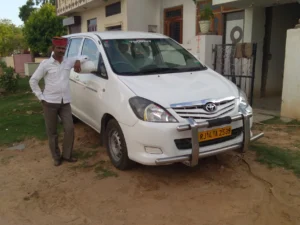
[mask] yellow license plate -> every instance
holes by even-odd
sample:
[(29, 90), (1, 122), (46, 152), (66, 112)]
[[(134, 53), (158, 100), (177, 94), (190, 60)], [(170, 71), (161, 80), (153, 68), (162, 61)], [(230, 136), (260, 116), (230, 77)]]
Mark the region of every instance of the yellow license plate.
[(203, 131), (204, 132), (199, 132), (198, 137), (199, 142), (207, 141), (216, 139), (229, 136), (232, 134), (232, 130), (231, 126), (226, 126), (228, 127), (219, 128), (211, 130)]

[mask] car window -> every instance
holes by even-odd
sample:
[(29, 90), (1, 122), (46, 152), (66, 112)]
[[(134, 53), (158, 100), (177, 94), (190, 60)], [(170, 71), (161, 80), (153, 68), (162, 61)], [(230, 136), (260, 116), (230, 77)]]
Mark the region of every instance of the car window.
[(82, 43), (82, 38), (74, 38), (70, 40), (70, 43), (67, 56), (69, 58), (78, 56), (78, 55), (80, 51), (81, 41)]
[(107, 73), (100, 51), (99, 51), (97, 46), (94, 41), (88, 38), (87, 37), (84, 41), (82, 49), (81, 55), (85, 55), (88, 56), (89, 60), (93, 62), (95, 66), (99, 70), (100, 74), (97, 74), (100, 76), (104, 78), (108, 78)]
[[(154, 59), (152, 49), (149, 43), (147, 42), (140, 42), (142, 43), (136, 42), (137, 43), (132, 42), (130, 47), (132, 53), (131, 53), (134, 57), (135, 61), (135, 65), (140, 68), (141, 67), (153, 64), (154, 63)], [(129, 42), (130, 44), (130, 41)]]
[(187, 63), (185, 59), (183, 54), (174, 47), (172, 45), (166, 44), (163, 42), (157, 42), (157, 45), (159, 49), (164, 62), (167, 63), (183, 66), (187, 65)]
[(156, 38), (152, 39), (143, 39), (140, 38), (136, 39), (115, 39), (103, 40), (103, 46), (111, 66), (114, 72), (120, 75), (131, 76), (138, 75), (165, 74), (186, 72), (199, 71), (206, 69), (192, 54), (172, 39), (166, 38), (160, 39)]
[(97, 46), (93, 40), (86, 38), (84, 41), (81, 55), (85, 55), (89, 57), (89, 60), (93, 61), (96, 67), (98, 65), (100, 52), (99, 51), (97, 47)]

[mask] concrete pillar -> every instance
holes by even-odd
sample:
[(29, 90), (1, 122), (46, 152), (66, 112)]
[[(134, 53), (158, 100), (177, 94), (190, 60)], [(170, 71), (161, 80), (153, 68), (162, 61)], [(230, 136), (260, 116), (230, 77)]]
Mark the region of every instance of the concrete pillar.
[(300, 55), (300, 29), (291, 29), (287, 31), (287, 35), (285, 55), (284, 77), (283, 80), (282, 102), (281, 109), (281, 116), (293, 119), (297, 119), (300, 120), (300, 75), (299, 77), (300, 65), (299, 61)]

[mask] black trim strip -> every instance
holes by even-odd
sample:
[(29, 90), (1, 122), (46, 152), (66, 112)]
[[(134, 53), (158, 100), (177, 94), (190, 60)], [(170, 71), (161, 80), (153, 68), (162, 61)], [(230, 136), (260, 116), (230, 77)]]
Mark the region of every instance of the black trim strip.
[[(175, 109), (174, 111), (178, 114), (183, 115), (187, 114), (196, 115), (214, 115), (222, 112), (227, 110), (229, 108), (234, 107), (235, 103), (232, 104), (227, 106), (217, 111), (212, 113), (196, 112), (182, 111), (182, 109), (179, 110)], [(186, 109), (189, 110), (194, 110), (192, 109)]]
[(86, 87), (86, 88), (92, 91), (97, 93), (97, 90), (94, 89), (87, 86)]

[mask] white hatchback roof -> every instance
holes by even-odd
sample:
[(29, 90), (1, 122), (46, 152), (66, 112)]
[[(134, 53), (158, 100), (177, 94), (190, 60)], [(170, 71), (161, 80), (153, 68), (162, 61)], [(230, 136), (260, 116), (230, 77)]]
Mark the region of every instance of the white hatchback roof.
[(170, 38), (166, 36), (158, 33), (139, 32), (129, 31), (105, 31), (103, 32), (92, 32), (82, 33), (78, 33), (67, 35), (64, 36), (66, 37), (83, 36), (87, 36), (94, 37), (94, 35), (96, 35), (105, 40), (106, 39), (133, 39), (138, 38), (136, 39), (142, 38), (149, 39), (166, 38)]

